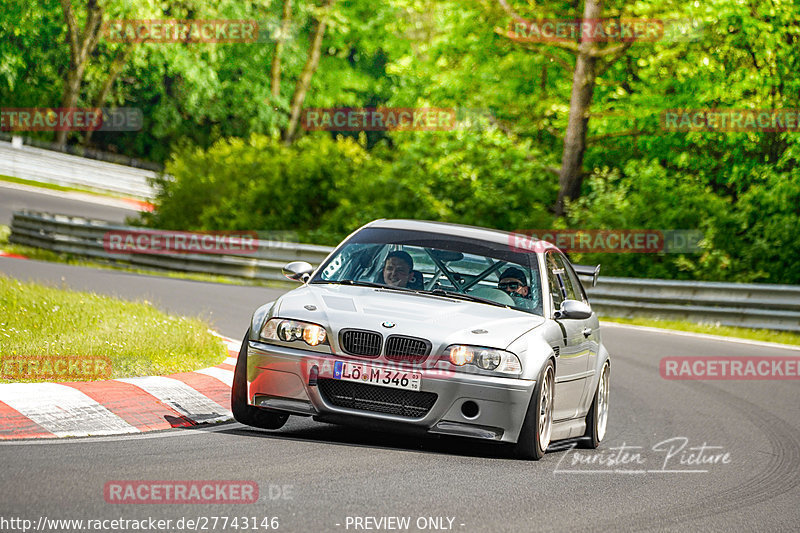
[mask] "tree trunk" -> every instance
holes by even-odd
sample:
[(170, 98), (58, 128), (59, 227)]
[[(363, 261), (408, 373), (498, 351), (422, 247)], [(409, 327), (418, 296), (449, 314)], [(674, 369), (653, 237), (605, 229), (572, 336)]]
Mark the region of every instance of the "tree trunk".
[[(597, 58), (594, 52), (594, 44), (590, 41), (582, 41), (579, 46), (573, 78), (568, 125), (565, 134), (561, 168), (559, 174), (559, 191), (555, 209), (556, 215), (561, 216), (565, 213), (565, 199), (576, 199), (580, 194), (583, 177), (583, 160), (586, 147), (586, 136), (590, 110), (596, 78), (596, 68)], [(585, 0), (583, 19), (596, 20), (601, 16), (601, 0)]]
[(540, 84), (541, 95), (542, 99), (547, 98), (547, 87), (548, 71), (547, 64), (543, 64), (542, 67), (541, 77)]
[(271, 66), (271, 88), (272, 96), (276, 98), (280, 95), (281, 61), (282, 52), (286, 38), (290, 28), (292, 17), (292, 0), (284, 0), (282, 19), (281, 26), (277, 38)]
[[(61, 108), (74, 108), (76, 104), (80, 88), (82, 78), (85, 67), (85, 63), (75, 65), (71, 59), (70, 64), (70, 68), (64, 88), (64, 92), (62, 96)], [(69, 131), (62, 129), (57, 131), (55, 139), (56, 149), (63, 151), (66, 146), (67, 136)]]
[(308, 56), (302, 72), (296, 84), (291, 106), (289, 123), (284, 133), (284, 140), (286, 144), (291, 144), (296, 136), (302, 106), (312, 78), (318, 66), (321, 55), (322, 43), (326, 28), (328, 15), (328, 9), (334, 4), (336, 0), (326, 0), (321, 9), (323, 10), (317, 22)]
[[(62, 8), (67, 26), (67, 37), (70, 53), (70, 65), (62, 96), (61, 107), (66, 108), (72, 108), (76, 106), (85, 69), (90, 55), (97, 43), (99, 37), (103, 14), (103, 10), (98, 4), (98, 0), (87, 0), (87, 19), (83, 32), (79, 34), (78, 22), (72, 9), (72, 0), (61, 0)], [(56, 136), (56, 147), (63, 150), (66, 145), (68, 131), (57, 131)]]
[[(101, 108), (105, 102), (112, 87), (114, 82), (122, 71), (130, 54), (134, 48), (133, 44), (129, 44), (121, 51), (120, 51), (113, 61), (106, 79), (102, 88), (95, 99), (94, 104), (94, 108)], [(84, 146), (88, 147), (94, 130), (88, 130), (85, 135), (84, 140)]]

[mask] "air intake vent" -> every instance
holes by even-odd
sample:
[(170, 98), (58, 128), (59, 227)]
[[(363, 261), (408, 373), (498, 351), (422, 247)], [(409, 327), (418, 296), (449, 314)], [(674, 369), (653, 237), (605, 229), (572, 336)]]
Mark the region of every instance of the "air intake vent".
[(366, 357), (377, 357), (380, 353), (382, 342), (382, 336), (376, 332), (361, 330), (342, 330), (340, 334), (340, 342), (342, 350), (346, 353), (352, 355)]
[(386, 358), (393, 361), (418, 364), (424, 361), (431, 351), (431, 343), (424, 339), (394, 335), (388, 338), (386, 342), (385, 355)]
[(557, 358), (560, 354), (560, 347), (556, 346), (553, 346), (552, 348), (555, 355)]
[(437, 397), (436, 393), (403, 390), (366, 384), (320, 378), (319, 383), (319, 389), (324, 399), (335, 406), (367, 411), (383, 413), (410, 418), (420, 418), (425, 416), (435, 404)]

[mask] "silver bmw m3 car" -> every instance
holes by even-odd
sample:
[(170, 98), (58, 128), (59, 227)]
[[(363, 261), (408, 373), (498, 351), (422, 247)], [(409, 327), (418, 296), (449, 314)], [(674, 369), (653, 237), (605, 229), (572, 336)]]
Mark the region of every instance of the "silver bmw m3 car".
[(522, 247), (516, 234), (462, 225), (406, 220), (378, 220), (361, 227), (342, 242), (316, 270), (306, 262), (294, 262), (284, 266), (284, 274), (303, 285), (256, 309), (238, 355), (232, 392), (232, 410), (237, 422), (270, 430), (282, 427), (290, 415), (311, 416), (322, 422), (365, 424), (377, 428), (402, 428), (423, 433), (461, 436), (512, 444), (517, 456), (539, 460), (553, 440), (579, 437), (586, 446), (596, 448), (605, 435), (608, 415), (610, 359), (600, 339), (598, 318), (591, 308), (579, 276), (595, 279), (600, 268), (573, 266), (555, 246), (540, 240)]

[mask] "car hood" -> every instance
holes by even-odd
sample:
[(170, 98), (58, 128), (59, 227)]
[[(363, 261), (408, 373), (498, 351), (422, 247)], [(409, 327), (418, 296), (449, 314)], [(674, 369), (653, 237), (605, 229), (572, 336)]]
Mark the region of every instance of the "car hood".
[(333, 342), (338, 346), (338, 331), (348, 328), (372, 330), (385, 335), (405, 335), (427, 339), (432, 343), (434, 350), (440, 350), (451, 344), (459, 343), (493, 347), (504, 349), (522, 334), (544, 323), (543, 317), (520, 311), (486, 304), (430, 295), (424, 295), (380, 288), (321, 284), (304, 286), (283, 295), (272, 309), (271, 316), (309, 321), (328, 327), (334, 336)]

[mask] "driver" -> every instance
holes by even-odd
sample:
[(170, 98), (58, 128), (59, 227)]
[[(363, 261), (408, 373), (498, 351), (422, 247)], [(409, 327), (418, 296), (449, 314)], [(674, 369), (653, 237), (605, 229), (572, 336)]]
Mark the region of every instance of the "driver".
[(527, 284), (527, 280), (525, 274), (521, 269), (514, 267), (509, 267), (499, 276), (498, 289), (502, 290), (513, 298), (520, 298), (531, 299), (530, 288)]
[(392, 251), (387, 255), (382, 273), (383, 282), (391, 286), (405, 288), (410, 283), (415, 282), (415, 275), (413, 271), (413, 260), (410, 254), (404, 251)]

